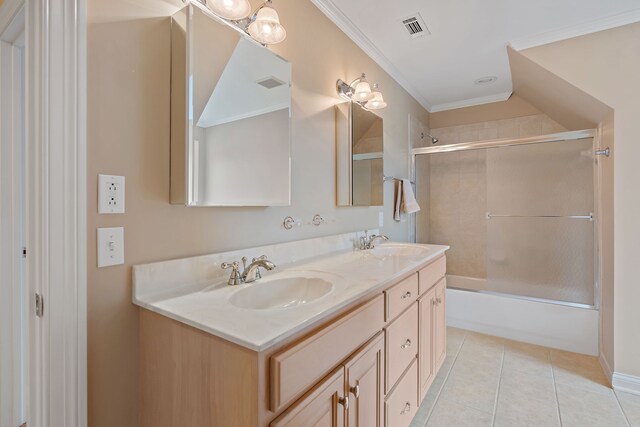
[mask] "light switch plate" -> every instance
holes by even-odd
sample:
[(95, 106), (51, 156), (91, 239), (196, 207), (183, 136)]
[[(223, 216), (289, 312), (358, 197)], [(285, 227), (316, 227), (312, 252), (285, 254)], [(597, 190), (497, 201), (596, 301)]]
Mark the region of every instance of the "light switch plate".
[(100, 214), (120, 214), (125, 213), (125, 176), (99, 175), (98, 184), (99, 188), (98, 190), (99, 206), (98, 210)]
[(384, 212), (380, 211), (382, 212), (379, 212), (379, 222), (378, 227), (382, 228), (384, 225)]
[(124, 227), (117, 227), (115, 228), (98, 228), (97, 233), (97, 242), (98, 268), (124, 264)]

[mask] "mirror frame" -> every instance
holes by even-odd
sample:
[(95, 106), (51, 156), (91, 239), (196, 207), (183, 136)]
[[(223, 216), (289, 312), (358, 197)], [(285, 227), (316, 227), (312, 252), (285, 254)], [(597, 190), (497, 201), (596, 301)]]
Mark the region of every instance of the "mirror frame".
[[(291, 65), (289, 61), (257, 42), (242, 30), (212, 13), (203, 5), (197, 2), (190, 2), (171, 17), (171, 86), (170, 103), (171, 107), (170, 120), (171, 125), (170, 138), (170, 203), (190, 207), (255, 207), (290, 206), (292, 194), (292, 111), (293, 101), (290, 82), (289, 110), (288, 115), (288, 178), (286, 191), (288, 196), (286, 201), (281, 203), (258, 203), (200, 204), (196, 203), (193, 193), (195, 185), (190, 166), (192, 164), (193, 140), (195, 121), (189, 117), (193, 106), (189, 102), (189, 95), (193, 81), (191, 57), (192, 18), (195, 8), (217, 23), (226, 27), (238, 33), (239, 37), (263, 49), (268, 49), (270, 53)], [(174, 59), (179, 55), (178, 61)]]
[[(382, 203), (378, 205), (353, 205), (354, 191), (353, 164), (354, 160), (353, 147), (353, 130), (354, 106), (374, 115), (384, 122), (383, 118), (374, 112), (366, 109), (354, 102), (349, 101), (341, 103), (335, 105), (336, 173), (336, 205), (339, 207), (377, 207), (384, 206), (384, 185), (382, 189)], [(383, 147), (382, 149), (384, 153), (384, 124), (383, 125)], [(384, 183), (384, 171), (381, 177), (381, 182)], [(382, 158), (384, 166), (384, 154)]]

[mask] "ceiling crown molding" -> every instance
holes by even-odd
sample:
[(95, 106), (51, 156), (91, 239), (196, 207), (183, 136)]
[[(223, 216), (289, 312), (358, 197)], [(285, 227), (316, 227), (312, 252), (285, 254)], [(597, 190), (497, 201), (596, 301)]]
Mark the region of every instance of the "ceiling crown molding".
[(514, 50), (519, 51), (559, 41), (610, 29), (633, 23), (640, 22), (640, 8), (636, 8), (628, 11), (591, 21), (570, 26), (560, 29), (513, 40), (509, 44)]
[(432, 113), (462, 108), (497, 102), (506, 101), (512, 95), (512, 91), (500, 93), (497, 94), (474, 98), (458, 101), (448, 103), (438, 104), (431, 107), (428, 112)]
[(428, 102), (413, 86), (398, 69), (392, 63), (357, 27), (349, 18), (345, 16), (331, 0), (311, 0), (312, 3), (322, 12), (359, 47), (399, 84), (421, 105), (427, 110), (431, 112), (431, 106)]

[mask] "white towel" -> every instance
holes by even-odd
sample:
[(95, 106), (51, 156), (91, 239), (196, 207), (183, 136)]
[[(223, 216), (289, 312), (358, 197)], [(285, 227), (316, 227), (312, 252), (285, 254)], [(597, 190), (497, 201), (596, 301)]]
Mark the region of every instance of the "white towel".
[(414, 213), (420, 211), (420, 207), (416, 201), (415, 197), (411, 183), (408, 179), (402, 179), (402, 197), (403, 201), (402, 206), (404, 212), (408, 214)]
[(406, 221), (406, 214), (402, 211), (403, 199), (404, 199), (403, 194), (403, 183), (400, 181), (394, 181), (395, 197), (394, 210), (393, 217), (396, 222), (402, 222)]

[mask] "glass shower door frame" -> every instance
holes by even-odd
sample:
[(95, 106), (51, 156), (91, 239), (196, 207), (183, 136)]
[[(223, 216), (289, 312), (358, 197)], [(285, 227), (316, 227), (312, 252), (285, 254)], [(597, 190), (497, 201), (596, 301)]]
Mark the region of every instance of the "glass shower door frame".
[[(571, 131), (531, 137), (503, 139), (465, 143), (416, 148), (411, 149), (409, 160), (410, 179), (416, 183), (416, 191), (419, 191), (416, 173), (416, 156), (434, 154), (515, 146), (532, 144), (560, 142), (570, 140), (593, 138), (593, 152), (596, 159), (593, 163), (594, 195), (593, 225), (594, 229), (594, 275), (593, 279), (594, 293), (594, 305), (583, 304), (510, 294), (488, 291), (474, 291), (480, 292), (503, 295), (515, 298), (582, 308), (599, 309), (600, 303), (600, 276), (601, 266), (600, 247), (599, 206), (600, 188), (599, 169), (597, 163), (597, 156), (602, 155), (609, 156), (608, 149), (600, 150), (600, 135), (598, 129), (585, 129), (587, 130)], [(409, 241), (415, 243), (417, 236), (417, 228), (416, 214), (410, 214), (409, 219)]]

